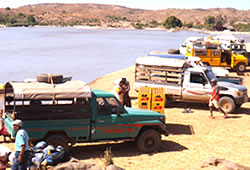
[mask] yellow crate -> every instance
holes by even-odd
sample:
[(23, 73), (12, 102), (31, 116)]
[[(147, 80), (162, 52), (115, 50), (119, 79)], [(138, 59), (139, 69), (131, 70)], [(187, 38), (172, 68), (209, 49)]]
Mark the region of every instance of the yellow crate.
[(152, 95), (151, 93), (152, 97), (152, 102), (161, 102), (165, 103), (165, 89), (163, 88), (152, 88)]
[(150, 109), (151, 107), (151, 88), (149, 87), (142, 87), (139, 89), (138, 98), (138, 107), (144, 109)]
[(164, 114), (164, 103), (162, 102), (156, 102), (152, 103), (152, 105), (151, 110)]
[(145, 102), (138, 102), (138, 107), (142, 109), (146, 109), (150, 110), (151, 106), (151, 105), (150, 101), (145, 101), (147, 102), (143, 101)]

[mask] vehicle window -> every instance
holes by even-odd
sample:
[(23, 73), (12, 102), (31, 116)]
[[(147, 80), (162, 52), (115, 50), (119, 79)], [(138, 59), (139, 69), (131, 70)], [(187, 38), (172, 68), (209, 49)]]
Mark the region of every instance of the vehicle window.
[(204, 73), (207, 75), (207, 76), (210, 82), (212, 79), (218, 80), (217, 79), (217, 78), (212, 70), (209, 70)]
[(212, 52), (212, 56), (220, 56), (220, 50), (213, 50)]
[(207, 56), (208, 54), (207, 50), (195, 50), (194, 53), (195, 56)]
[(13, 101), (9, 104), (13, 103), (13, 106), (6, 104), (6, 111), (10, 113), (10, 115), (13, 111), (17, 114), (15, 114), (16, 118), (24, 120), (50, 120), (69, 119), (73, 119), (90, 118), (91, 112), (91, 106), (88, 98), (74, 98), (76, 99), (72, 99), (50, 100), (19, 100)]
[(117, 101), (114, 97), (110, 97), (108, 98), (102, 97), (104, 98), (97, 98), (97, 106), (98, 114), (105, 115), (109, 114), (113, 114), (114, 109), (118, 110), (116, 111), (121, 111), (122, 109), (119, 105)]
[(190, 82), (193, 83), (199, 83), (200, 84), (207, 83), (207, 82), (203, 76), (202, 74), (198, 73), (191, 73)]

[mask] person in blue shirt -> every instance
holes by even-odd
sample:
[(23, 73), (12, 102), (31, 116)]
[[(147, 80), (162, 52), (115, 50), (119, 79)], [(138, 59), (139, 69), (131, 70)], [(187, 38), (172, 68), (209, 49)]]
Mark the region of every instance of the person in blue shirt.
[(27, 170), (30, 154), (28, 150), (29, 145), (28, 147), (29, 138), (28, 134), (23, 128), (22, 130), (23, 123), (21, 120), (17, 119), (12, 123), (14, 131), (16, 132), (15, 135), (15, 151), (16, 151), (15, 155), (15, 159), (11, 167), (11, 170)]

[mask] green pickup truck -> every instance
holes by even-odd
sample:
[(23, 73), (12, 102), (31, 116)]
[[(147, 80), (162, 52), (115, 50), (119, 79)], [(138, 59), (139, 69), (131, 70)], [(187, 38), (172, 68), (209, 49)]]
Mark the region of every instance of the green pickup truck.
[(14, 119), (19, 119), (23, 120), (24, 124), (23, 128), (27, 131), (33, 143), (44, 140), (53, 145), (61, 145), (67, 150), (76, 143), (83, 142), (89, 142), (127, 140), (135, 140), (137, 148), (142, 152), (150, 152), (159, 150), (161, 143), (161, 134), (168, 135), (165, 122), (165, 116), (157, 112), (149, 110), (129, 108), (124, 108), (119, 101), (113, 94), (100, 90), (91, 90), (85, 82), (73, 80), (58, 84), (53, 84), (37, 82), (9, 82), (5, 84), (4, 103), (4, 108), (5, 124), (9, 133), (13, 135), (13, 129), (11, 124)]

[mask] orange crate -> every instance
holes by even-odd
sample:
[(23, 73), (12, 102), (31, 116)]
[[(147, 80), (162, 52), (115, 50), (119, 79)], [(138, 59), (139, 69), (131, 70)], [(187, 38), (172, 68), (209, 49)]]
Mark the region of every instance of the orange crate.
[(151, 106), (151, 103), (149, 102), (139, 102), (138, 105), (138, 107), (142, 109), (146, 109), (150, 110)]
[(151, 110), (164, 114), (164, 103), (163, 102), (159, 103), (161, 102), (156, 102), (152, 103), (152, 105)]
[(150, 109), (151, 107), (151, 88), (149, 87), (142, 87), (139, 89), (138, 98), (138, 107), (144, 109)]
[(165, 104), (165, 89), (163, 88), (152, 88), (152, 102), (164, 102)]

